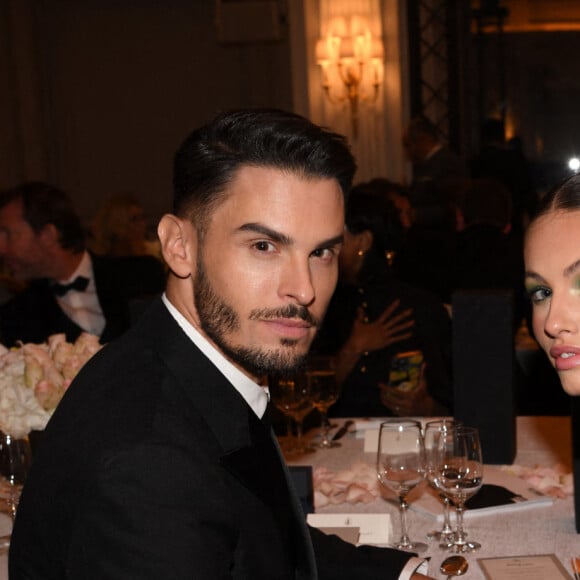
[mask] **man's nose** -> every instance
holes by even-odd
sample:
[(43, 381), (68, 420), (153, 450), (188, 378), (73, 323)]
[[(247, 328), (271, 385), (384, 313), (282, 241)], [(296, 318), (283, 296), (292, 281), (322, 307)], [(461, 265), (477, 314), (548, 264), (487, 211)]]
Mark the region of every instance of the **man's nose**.
[(280, 295), (285, 298), (289, 297), (295, 300), (299, 305), (308, 306), (314, 301), (315, 293), (309, 259), (291, 258), (281, 274), (279, 291)]

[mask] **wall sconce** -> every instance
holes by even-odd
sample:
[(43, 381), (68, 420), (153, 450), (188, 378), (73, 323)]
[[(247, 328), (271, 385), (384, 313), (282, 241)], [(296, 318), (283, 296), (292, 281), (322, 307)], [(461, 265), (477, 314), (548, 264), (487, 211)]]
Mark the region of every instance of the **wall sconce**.
[(353, 135), (358, 136), (358, 106), (361, 101), (376, 101), (383, 78), (383, 62), (384, 48), (382, 39), (373, 37), (367, 19), (353, 15), (348, 21), (343, 17), (335, 18), (329, 23), (327, 35), (316, 42), (316, 59), (322, 70), (322, 87), (330, 103), (341, 103), (348, 100), (350, 105)]

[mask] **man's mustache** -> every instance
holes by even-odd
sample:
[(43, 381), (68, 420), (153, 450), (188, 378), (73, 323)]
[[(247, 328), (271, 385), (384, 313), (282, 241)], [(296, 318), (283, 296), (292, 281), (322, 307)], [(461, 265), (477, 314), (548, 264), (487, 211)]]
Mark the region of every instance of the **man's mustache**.
[(305, 306), (289, 305), (285, 307), (276, 309), (261, 309), (253, 310), (250, 315), (250, 320), (263, 319), (270, 319), (283, 318), (294, 319), (298, 318), (310, 324), (315, 327), (318, 327), (320, 322), (319, 319), (312, 315), (310, 311)]

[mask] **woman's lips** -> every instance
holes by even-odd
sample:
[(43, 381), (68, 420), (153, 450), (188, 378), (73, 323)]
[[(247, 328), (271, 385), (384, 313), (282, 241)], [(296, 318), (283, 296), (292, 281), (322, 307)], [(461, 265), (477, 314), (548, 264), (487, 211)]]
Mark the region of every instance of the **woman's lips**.
[(559, 371), (568, 370), (580, 366), (580, 348), (564, 345), (560, 345), (550, 348), (550, 356), (555, 360), (555, 369)]

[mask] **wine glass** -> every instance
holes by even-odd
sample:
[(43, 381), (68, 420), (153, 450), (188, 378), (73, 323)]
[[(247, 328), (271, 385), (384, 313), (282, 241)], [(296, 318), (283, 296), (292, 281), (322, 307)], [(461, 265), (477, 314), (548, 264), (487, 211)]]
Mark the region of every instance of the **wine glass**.
[(311, 401), (313, 405), (319, 412), (321, 419), (322, 438), (318, 445), (319, 448), (327, 449), (340, 446), (339, 442), (329, 440), (329, 424), (327, 414), (329, 408), (337, 401), (340, 391), (336, 376), (334, 358), (331, 356), (315, 355), (309, 359), (307, 364), (306, 373)]
[(382, 423), (380, 427), (377, 457), (377, 472), (380, 483), (397, 494), (399, 498), (399, 508), (401, 524), (401, 537), (395, 547), (404, 550), (420, 552), (427, 550), (427, 545), (419, 542), (412, 542), (408, 535), (406, 517), (408, 505), (407, 500), (408, 493), (423, 480), (425, 473), (424, 446), (420, 423), (412, 420), (390, 420)]
[(313, 410), (313, 404), (309, 395), (308, 383), (302, 374), (273, 377), (269, 382), (270, 400), (284, 415), (293, 419), (296, 426), (296, 439), (295, 446), (287, 452), (303, 453), (310, 450), (303, 442), (303, 431), (302, 426), (304, 418)]
[(443, 503), (443, 525), (441, 530), (433, 530), (427, 534), (427, 538), (438, 540), (445, 542), (450, 542), (454, 540), (454, 532), (450, 520), (450, 499), (443, 494), (438, 488), (435, 482), (438, 465), (438, 450), (441, 434), (461, 424), (453, 419), (442, 419), (427, 422), (424, 431), (424, 440), (426, 463), (426, 478), (430, 485), (438, 492), (439, 496)]
[(483, 480), (483, 465), (481, 447), (478, 430), (472, 427), (457, 426), (441, 433), (438, 450), (438, 460), (439, 464), (434, 479), (437, 488), (449, 498), (455, 506), (457, 515), (457, 527), (454, 540), (448, 544), (442, 543), (441, 547), (446, 548), (456, 553), (470, 552), (479, 549), (482, 545), (473, 541), (467, 541), (463, 526), (463, 513), (465, 509), (465, 502), (480, 490)]
[[(0, 475), (2, 478), (2, 486), (7, 495), (6, 500), (11, 518), (13, 524), (15, 518), (22, 488), (31, 463), (32, 456), (28, 438), (15, 438), (8, 434), (0, 433)], [(4, 551), (8, 549), (10, 541), (10, 535), (0, 537), (0, 551)]]

